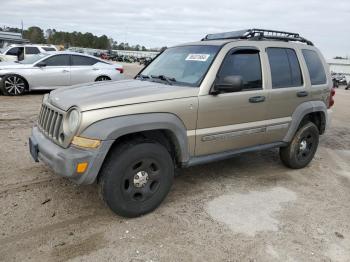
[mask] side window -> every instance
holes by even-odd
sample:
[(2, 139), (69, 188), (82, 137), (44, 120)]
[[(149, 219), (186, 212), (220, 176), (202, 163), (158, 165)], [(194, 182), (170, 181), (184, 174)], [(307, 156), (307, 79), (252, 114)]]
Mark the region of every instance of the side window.
[(302, 52), (309, 72), (311, 83), (312, 85), (316, 85), (325, 84), (327, 80), (326, 77), (323, 65), (318, 55), (315, 51), (311, 50), (306, 50), (305, 48)]
[(14, 47), (14, 48), (9, 49), (6, 54), (6, 55), (17, 56), (19, 52), (19, 48), (18, 47)]
[(237, 75), (241, 76), (243, 80), (243, 89), (248, 90), (252, 89), (254, 90), (258, 89), (262, 89), (262, 75), (260, 58), (258, 50), (248, 49), (244, 50), (233, 51), (230, 55), (228, 55), (225, 59), (218, 75), (220, 79), (222, 79), (228, 76)]
[(93, 58), (87, 57), (76, 55), (72, 55), (72, 66), (90, 66), (95, 64), (99, 61)]
[(276, 48), (267, 48), (267, 53), (270, 65), (271, 70), (272, 84), (272, 88), (276, 88), (293, 87), (301, 86), (303, 83), (299, 62), (296, 54), (293, 49), (283, 48)]
[(25, 47), (26, 51), (26, 54), (30, 54), (28, 55), (33, 54), (39, 54), (40, 52), (38, 48), (36, 47)]
[(47, 66), (70, 66), (69, 55), (55, 55), (50, 57), (43, 61), (45, 62)]

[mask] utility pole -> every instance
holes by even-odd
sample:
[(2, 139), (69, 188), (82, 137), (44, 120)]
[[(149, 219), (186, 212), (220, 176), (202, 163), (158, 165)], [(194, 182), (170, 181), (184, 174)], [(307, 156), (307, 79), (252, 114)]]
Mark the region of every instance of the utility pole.
[(21, 20), (21, 35), (23, 39), (23, 20)]

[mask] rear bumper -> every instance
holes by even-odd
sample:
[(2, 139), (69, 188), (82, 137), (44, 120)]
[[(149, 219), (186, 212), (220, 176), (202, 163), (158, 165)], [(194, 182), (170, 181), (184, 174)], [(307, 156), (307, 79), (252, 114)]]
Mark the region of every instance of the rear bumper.
[[(38, 152), (37, 153), (38, 159), (50, 167), (57, 175), (68, 178), (78, 184), (91, 184), (95, 181), (104, 160), (113, 142), (113, 140), (103, 141), (99, 148), (86, 150), (87, 149), (82, 149), (71, 146), (67, 148), (62, 148), (54, 143), (41, 133), (37, 127), (34, 127), (30, 138), (31, 144), (34, 144), (37, 148)], [(88, 169), (82, 174), (77, 173), (76, 170), (77, 164), (83, 162), (88, 162)]]

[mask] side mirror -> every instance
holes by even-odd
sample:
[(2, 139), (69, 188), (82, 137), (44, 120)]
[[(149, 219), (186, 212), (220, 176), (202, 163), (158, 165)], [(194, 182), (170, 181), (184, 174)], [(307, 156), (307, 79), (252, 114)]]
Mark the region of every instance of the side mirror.
[(243, 88), (243, 80), (241, 76), (237, 75), (233, 75), (229, 76), (226, 76), (224, 79), (220, 80), (216, 83), (215, 82), (214, 90), (213, 94), (225, 93), (230, 92), (237, 92), (242, 90)]
[(42, 61), (42, 62), (37, 63), (35, 66), (38, 67), (46, 67), (46, 63)]

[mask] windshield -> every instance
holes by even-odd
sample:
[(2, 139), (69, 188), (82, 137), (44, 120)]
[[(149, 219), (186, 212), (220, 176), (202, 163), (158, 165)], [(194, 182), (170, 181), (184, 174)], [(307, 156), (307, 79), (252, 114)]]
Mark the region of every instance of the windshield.
[(175, 85), (185, 85), (198, 87), (203, 79), (213, 60), (220, 48), (220, 46), (199, 45), (197, 46), (185, 46), (169, 48), (160, 55), (146, 68), (142, 72), (140, 77), (145, 80), (151, 80), (155, 78), (163, 80), (170, 81)]
[(49, 55), (47, 54), (39, 53), (41, 54), (37, 54), (35, 55), (29, 56), (23, 60), (18, 62), (18, 63), (23, 64), (32, 64), (45, 57)]

